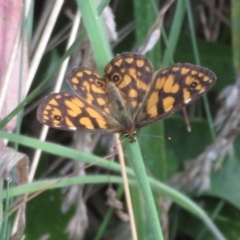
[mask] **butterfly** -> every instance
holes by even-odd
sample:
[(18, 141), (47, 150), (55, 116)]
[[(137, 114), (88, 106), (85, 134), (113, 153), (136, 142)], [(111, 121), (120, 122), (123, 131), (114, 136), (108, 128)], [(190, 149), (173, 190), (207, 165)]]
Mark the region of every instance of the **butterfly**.
[(155, 122), (179, 110), (197, 99), (212, 87), (216, 80), (215, 74), (211, 71), (205, 68), (187, 63), (179, 63), (158, 71), (154, 75), (151, 63), (145, 56), (135, 53), (122, 53), (113, 58), (109, 64), (105, 67), (105, 74), (102, 79), (98, 73), (86, 67), (78, 67), (73, 69), (67, 76), (68, 82), (74, 91), (74, 93), (65, 92), (53, 93), (46, 97), (40, 105), (37, 111), (37, 117), (40, 122), (51, 127), (66, 130), (91, 132), (92, 133), (123, 133), (130, 142), (134, 142), (136, 137), (136, 129), (140, 128)]

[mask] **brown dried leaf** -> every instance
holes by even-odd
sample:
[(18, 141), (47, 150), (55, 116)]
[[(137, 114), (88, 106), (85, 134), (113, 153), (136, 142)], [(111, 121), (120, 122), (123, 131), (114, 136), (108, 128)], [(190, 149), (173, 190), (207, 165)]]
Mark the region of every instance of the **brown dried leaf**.
[[(15, 168), (17, 169), (16, 173), (17, 177), (16, 180), (16, 184), (19, 185), (27, 183), (28, 181), (29, 160), (27, 156), (25, 154), (21, 153), (18, 152), (11, 148), (5, 146), (1, 138), (0, 141), (0, 153), (1, 151), (0, 160), (0, 185), (2, 189), (4, 179), (11, 179), (11, 171)], [(13, 236), (12, 234), (11, 240), (19, 239), (23, 232), (25, 228), (25, 215), (26, 199), (26, 195), (22, 196), (18, 198), (18, 203), (20, 206), (18, 209), (18, 211), (13, 232)]]
[(108, 5), (103, 11), (102, 15), (108, 37), (108, 40), (109, 38), (110, 42), (116, 42), (118, 37), (116, 29), (116, 24), (114, 20), (114, 15), (111, 8)]
[(215, 149), (215, 145), (212, 145), (209, 147), (201, 154), (196, 158), (192, 160), (188, 161), (184, 164), (184, 169), (183, 171), (176, 174), (170, 179), (169, 184), (174, 187), (178, 189), (180, 188), (184, 188), (190, 191), (192, 191), (197, 190), (199, 194), (200, 193), (210, 187), (210, 175), (212, 166), (212, 162), (217, 159), (218, 155), (218, 154)]
[(107, 197), (107, 201), (106, 204), (111, 207), (115, 208), (116, 212), (116, 214), (123, 222), (129, 221), (129, 215), (127, 213), (123, 212), (123, 203), (116, 198), (116, 191), (110, 186), (109, 186), (106, 192)]
[(162, 196), (161, 195), (158, 199), (158, 205), (160, 206), (161, 212), (161, 220), (160, 218), (162, 230), (164, 235), (164, 239), (169, 239), (169, 210), (171, 206), (172, 202), (173, 201), (169, 198), (166, 198)]
[(172, 4), (173, 4), (174, 0), (168, 0), (162, 8), (158, 15), (157, 19), (149, 31), (145, 40), (143, 44), (139, 47), (138, 52), (144, 55), (153, 48), (159, 39), (161, 34), (161, 32), (160, 30), (163, 24), (163, 22), (165, 14)]
[[(27, 79), (28, 59), (28, 54), (26, 40), (22, 45), (21, 40), (17, 41), (18, 45), (17, 52), (14, 61), (12, 69), (10, 72), (10, 77), (6, 80), (6, 75), (9, 65), (11, 61), (11, 56), (14, 51), (14, 44), (16, 44), (15, 40), (20, 36), (20, 32), (22, 20), (23, 1), (8, 0), (10, 1), (2, 1), (0, 5), (0, 30), (1, 34), (0, 43), (0, 54), (1, 58), (0, 63), (0, 120), (7, 116), (19, 103), (19, 94), (20, 84), (23, 86), (25, 85)], [(16, 128), (16, 117), (9, 122), (5, 128), (6, 130), (11, 131)], [(24, 87), (22, 89), (20, 99), (24, 98), (26, 94), (26, 91)], [(21, 46), (24, 45), (24, 50), (22, 54)], [(20, 55), (23, 54), (23, 57)]]
[(84, 237), (86, 229), (88, 226), (87, 208), (86, 207), (85, 202), (81, 200), (82, 201), (79, 201), (77, 206), (77, 210), (74, 215), (69, 222), (65, 232), (67, 232), (69, 236), (69, 239), (78, 240), (82, 239)]

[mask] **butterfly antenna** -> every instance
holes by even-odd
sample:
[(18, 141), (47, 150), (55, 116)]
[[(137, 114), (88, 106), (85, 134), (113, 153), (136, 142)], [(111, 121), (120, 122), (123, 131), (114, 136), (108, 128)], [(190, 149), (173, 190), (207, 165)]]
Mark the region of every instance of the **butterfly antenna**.
[(142, 136), (149, 137), (158, 138), (166, 140), (171, 140), (172, 138), (168, 136), (162, 136), (147, 134), (137, 134), (141, 137)]

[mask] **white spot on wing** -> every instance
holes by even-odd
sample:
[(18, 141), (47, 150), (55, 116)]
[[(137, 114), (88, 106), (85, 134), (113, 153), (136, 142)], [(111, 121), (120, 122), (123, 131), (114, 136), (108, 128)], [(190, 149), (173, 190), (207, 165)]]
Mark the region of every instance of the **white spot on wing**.
[(199, 93), (200, 94), (204, 92), (205, 92), (205, 88), (202, 88)]
[(187, 104), (192, 100), (192, 99), (193, 98), (189, 98), (184, 101), (186, 105)]
[(67, 127), (71, 130), (72, 130), (76, 131), (78, 129), (76, 127), (72, 126), (71, 127)]

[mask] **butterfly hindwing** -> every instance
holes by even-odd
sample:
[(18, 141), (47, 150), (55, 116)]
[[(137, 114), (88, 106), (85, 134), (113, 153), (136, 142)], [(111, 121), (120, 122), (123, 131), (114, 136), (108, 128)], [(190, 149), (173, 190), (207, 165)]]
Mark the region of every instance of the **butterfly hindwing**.
[(53, 93), (46, 97), (39, 107), (37, 113), (37, 117), (40, 122), (51, 127), (57, 128), (65, 130), (71, 130), (73, 131), (78, 130), (92, 132), (93, 130), (97, 132), (117, 132), (119, 127), (117, 122), (116, 122), (108, 115), (104, 114), (100, 111), (86, 102), (80, 99), (77, 94), (69, 93)]

